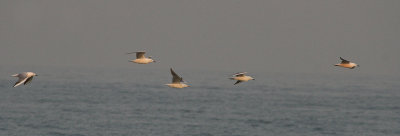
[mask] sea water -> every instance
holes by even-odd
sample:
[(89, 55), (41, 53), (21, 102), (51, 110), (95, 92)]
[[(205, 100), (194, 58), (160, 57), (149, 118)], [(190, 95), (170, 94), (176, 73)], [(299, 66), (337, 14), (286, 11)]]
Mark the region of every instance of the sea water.
[(181, 75), (192, 87), (181, 89), (174, 89), (163, 85), (171, 82), (171, 76), (168, 69), (163, 71), (140, 69), (102, 69), (68, 68), (39, 70), (38, 75), (30, 84), (12, 88), (17, 78), (9, 76), (17, 72), (13, 69), (2, 68), (0, 82), (0, 136), (7, 136), (176, 136), (322, 136), (400, 136), (400, 77), (396, 76), (359, 75), (313, 74), (302, 74), (250, 73), (256, 80), (233, 85), (234, 81), (227, 79), (233, 71), (204, 71), (174, 70)]

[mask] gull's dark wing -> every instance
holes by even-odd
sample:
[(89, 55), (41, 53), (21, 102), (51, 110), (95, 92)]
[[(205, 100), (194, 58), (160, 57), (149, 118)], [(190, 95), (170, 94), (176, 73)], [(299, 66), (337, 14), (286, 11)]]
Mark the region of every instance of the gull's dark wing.
[(339, 58), (343, 61), (340, 63), (345, 64), (347, 64), (351, 62), (347, 60), (346, 60), (341, 57)]
[(24, 83), (24, 85), (25, 85), (31, 82), (33, 78), (33, 76), (29, 77)]
[(16, 87), (20, 85), (25, 82), (28, 78), (20, 78), (14, 85), (13, 87)]
[(246, 73), (248, 72), (237, 72), (239, 73), (235, 73), (234, 76), (239, 77), (245, 76), (243, 75)]
[(136, 52), (136, 57), (137, 59), (144, 58), (145, 58), (144, 54), (146, 53), (144, 52)]
[(172, 69), (172, 67), (170, 70), (173, 77), (172, 78), (172, 83), (180, 83), (182, 79), (182, 78), (177, 75)]
[(233, 84), (235, 85), (242, 82), (243, 81), (238, 80), (238, 81)]

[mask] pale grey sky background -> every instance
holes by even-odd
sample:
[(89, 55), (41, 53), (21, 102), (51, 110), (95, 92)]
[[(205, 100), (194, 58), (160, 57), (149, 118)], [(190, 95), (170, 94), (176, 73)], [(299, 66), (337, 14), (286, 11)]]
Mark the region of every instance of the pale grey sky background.
[(400, 65), (400, 0), (242, 0), (0, 0), (0, 57), (1, 67), (11, 67), (36, 66), (45, 69), (54, 66), (102, 68), (139, 67), (128, 62), (135, 55), (125, 55), (126, 52), (145, 50), (160, 63), (139, 66), (166, 69), (170, 67), (189, 70), (193, 69), (241, 71), (312, 73), (335, 73), (349, 70), (332, 66), (339, 61), (339, 55), (362, 66), (353, 72), (363, 73), (399, 75)]

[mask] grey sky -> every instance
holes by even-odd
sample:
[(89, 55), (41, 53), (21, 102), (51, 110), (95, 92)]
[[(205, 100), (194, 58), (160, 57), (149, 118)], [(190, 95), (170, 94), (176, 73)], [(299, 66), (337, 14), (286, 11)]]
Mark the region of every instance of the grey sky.
[(400, 7), (400, 1), (395, 0), (257, 0), (143, 0), (43, 0), (0, 0), (0, 61), (2, 67), (21, 66), (33, 65), (45, 68), (49, 66), (100, 67), (129, 67), (136, 66), (127, 61), (135, 56), (124, 55), (125, 52), (145, 50), (152, 56), (159, 60), (159, 63), (146, 65), (149, 67), (191, 69), (280, 72), (331, 73), (346, 71), (332, 66), (339, 61), (339, 55), (362, 66), (356, 71), (363, 73), (388, 74), (400, 75)]

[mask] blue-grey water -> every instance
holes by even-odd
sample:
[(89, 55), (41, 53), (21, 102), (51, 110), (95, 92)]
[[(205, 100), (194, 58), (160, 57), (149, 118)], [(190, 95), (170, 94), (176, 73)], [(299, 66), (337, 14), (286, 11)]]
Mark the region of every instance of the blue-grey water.
[(367, 75), (347, 70), (341, 74), (288, 74), (248, 72), (257, 79), (234, 86), (234, 81), (228, 80), (229, 75), (237, 71), (193, 71), (174, 69), (193, 87), (182, 89), (172, 89), (162, 84), (170, 83), (171, 77), (168, 69), (163, 70), (147, 69), (112, 69), (68, 68), (58, 69), (48, 68), (35, 70), (39, 75), (28, 85), (11, 88), (17, 78), (9, 76), (24, 69), (0, 68), (0, 136), (7, 136), (177, 136), (318, 136), (400, 136), (400, 76)]

